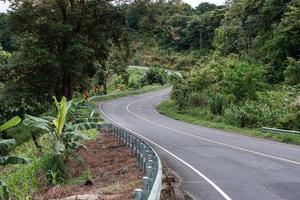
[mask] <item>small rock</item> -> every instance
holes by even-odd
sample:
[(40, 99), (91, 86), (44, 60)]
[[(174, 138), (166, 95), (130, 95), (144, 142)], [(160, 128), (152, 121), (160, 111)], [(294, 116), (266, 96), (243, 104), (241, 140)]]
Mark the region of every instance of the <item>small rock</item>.
[(128, 172), (128, 168), (126, 167), (118, 169), (117, 170), (116, 175), (124, 174)]

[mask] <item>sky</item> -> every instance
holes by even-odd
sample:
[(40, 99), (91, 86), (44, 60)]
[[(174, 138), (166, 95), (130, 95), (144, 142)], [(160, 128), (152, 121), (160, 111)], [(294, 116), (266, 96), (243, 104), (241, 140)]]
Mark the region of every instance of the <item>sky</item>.
[[(225, 0), (182, 0), (185, 2), (189, 4), (193, 7), (195, 7), (201, 3), (202, 2), (206, 2), (213, 3), (217, 5), (221, 5), (224, 4)], [(2, 0), (0, 3), (0, 12), (6, 12), (6, 11), (8, 8), (8, 2), (4, 3)]]

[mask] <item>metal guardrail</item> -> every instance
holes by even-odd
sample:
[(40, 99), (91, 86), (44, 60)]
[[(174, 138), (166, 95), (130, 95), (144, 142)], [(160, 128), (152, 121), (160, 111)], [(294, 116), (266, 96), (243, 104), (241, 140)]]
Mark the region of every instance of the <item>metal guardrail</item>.
[(98, 129), (107, 129), (112, 135), (129, 148), (136, 156), (139, 166), (143, 173), (142, 184), (143, 182), (142, 188), (135, 190), (135, 200), (158, 200), (160, 199), (162, 180), (162, 167), (160, 159), (156, 152), (146, 143), (144, 141), (133, 134), (127, 131), (112, 124), (105, 124), (103, 125), (99, 125)]
[(260, 130), (264, 132), (271, 132), (276, 133), (291, 134), (300, 134), (300, 131), (287, 130), (274, 128), (264, 127), (263, 126)]

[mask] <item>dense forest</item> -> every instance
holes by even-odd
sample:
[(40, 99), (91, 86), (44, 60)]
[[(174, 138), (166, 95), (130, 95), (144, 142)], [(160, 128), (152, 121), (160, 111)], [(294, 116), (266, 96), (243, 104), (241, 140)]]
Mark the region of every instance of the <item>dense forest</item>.
[[(165, 114), (183, 119), (188, 118), (202, 120), (247, 130), (256, 130), (264, 126), (295, 130), (300, 130), (300, 0), (228, 0), (221, 6), (203, 2), (194, 8), (180, 0), (50, 0), (46, 1), (8, 0), (10, 7), (9, 12), (0, 14), (0, 124), (6, 123), (0, 126), (0, 165), (23, 163), (28, 163), (30, 158), (33, 162), (25, 168), (0, 168), (0, 178), (6, 181), (14, 198), (25, 199), (41, 189), (36, 174), (43, 174), (43, 180), (51, 185), (66, 183), (68, 179), (65, 164), (76, 148), (82, 146), (81, 141), (87, 139), (86, 135), (95, 137), (95, 127), (100, 119), (93, 116), (93, 108), (83, 100), (95, 95), (115, 94), (124, 91), (134, 91), (155, 84), (163, 85), (169, 83), (173, 85), (170, 99), (162, 103), (159, 109)], [(299, 135), (285, 136), (258, 133), (258, 136), (266, 137), (288, 143), (300, 144)], [(7, 149), (22, 143), (16, 151), (27, 157), (6, 157), (11, 154)], [(128, 66), (146, 66), (151, 69), (146, 72), (129, 69)], [(181, 72), (168, 75), (165, 68)], [(35, 142), (36, 149), (25, 142), (31, 139)], [(0, 179), (0, 187), (5, 186)]]

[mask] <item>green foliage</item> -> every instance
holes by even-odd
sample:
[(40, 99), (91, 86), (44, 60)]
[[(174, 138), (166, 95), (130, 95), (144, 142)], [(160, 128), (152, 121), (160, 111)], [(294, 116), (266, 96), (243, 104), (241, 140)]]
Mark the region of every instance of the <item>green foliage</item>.
[(285, 81), (290, 85), (295, 85), (300, 84), (300, 60), (296, 60), (290, 57), (288, 59), (288, 63), (287, 67), (285, 71)]
[[(78, 122), (80, 123), (75, 123), (78, 116), (75, 115), (76, 107), (80, 106), (80, 103), (73, 103), (73, 101), (67, 102), (65, 97), (63, 97), (60, 102), (57, 102), (56, 98), (54, 98), (56, 107), (58, 112), (56, 119), (50, 116), (44, 117), (36, 117), (27, 115), (25, 121), (24, 119), (23, 124), (27, 126), (31, 126), (46, 131), (50, 135), (53, 140), (53, 154), (61, 157), (66, 160), (73, 150), (83, 146), (80, 142), (88, 138), (79, 131), (82, 129), (87, 129), (96, 128), (97, 123), (93, 122), (80, 116)], [(85, 118), (90, 118), (90, 115), (87, 117)]]
[[(292, 129), (298, 129), (297, 121), (298, 117), (297, 113), (291, 105), (296, 98), (298, 93), (297, 88), (282, 86), (276, 89), (267, 84), (265, 77), (265, 71), (263, 65), (255, 60), (244, 57), (240, 59), (235, 56), (224, 58), (210, 56), (208, 60), (204, 60), (201, 64), (199, 68), (194, 69), (184, 75), (183, 79), (174, 83), (173, 90), (171, 96), (177, 106), (178, 110), (182, 112), (188, 111), (192, 108), (198, 108), (204, 111), (203, 115), (211, 116), (208, 119), (216, 120), (220, 120), (225, 123), (235, 126), (245, 128), (259, 128), (263, 126), (276, 127), (288, 127)], [(206, 114), (208, 109), (210, 114)]]
[(11, 56), (11, 53), (8, 52), (3, 50), (0, 50), (0, 65), (3, 65), (1, 66), (8, 64), (8, 61)]
[(50, 154), (43, 159), (41, 163), (44, 174), (46, 174), (46, 177), (49, 183), (53, 185), (55, 185), (62, 184), (64, 181), (67, 175), (66, 172), (66, 167), (63, 159), (59, 156), (54, 154)]
[[(0, 140), (0, 167), (2, 164), (2, 166), (14, 164), (26, 164), (30, 162), (30, 160), (26, 158), (17, 156), (6, 156), (6, 155), (12, 146), (15, 146), (16, 142), (14, 139), (9, 139), (7, 140)], [(21, 119), (17, 116), (16, 116), (0, 126), (0, 132), (4, 131), (14, 126), (18, 125), (21, 121)], [(0, 185), (2, 188), (3, 197), (0, 193), (0, 199), (9, 200), (9, 192), (7, 188), (7, 186), (1, 179), (0, 181)]]
[(207, 2), (202, 2), (204, 3), (200, 3), (196, 8), (196, 10), (200, 13), (198, 14), (202, 14), (209, 11), (215, 10), (217, 7), (215, 4), (211, 4)]
[(6, 122), (4, 124), (0, 125), (0, 132), (4, 131), (12, 127), (17, 125), (21, 122), (21, 118), (18, 116), (16, 116)]
[(282, 128), (287, 129), (298, 130), (299, 132), (300, 128), (300, 107), (299, 105), (297, 106), (292, 107), (292, 110), (284, 115), (281, 119), (281, 124), (280, 124)]
[(238, 99), (236, 100), (251, 99), (255, 99), (256, 97), (256, 92), (261, 91), (265, 88), (264, 74), (265, 74), (263, 67), (258, 63), (254, 63), (242, 61), (243, 62), (238, 62), (236, 63), (227, 70), (225, 71), (224, 76), (224, 86), (225, 84), (227, 94), (232, 94)]
[[(106, 0), (82, 2), (78, 0), (70, 2), (54, 1), (49, 1), (43, 4), (36, 4), (33, 2), (10, 0), (11, 10), (8, 14), (0, 15), (0, 40), (4, 49), (9, 50), (2, 40), (4, 33), (4, 29), (9, 35), (8, 39), (13, 38), (14, 51), (10, 54), (3, 51), (0, 52), (0, 63), (6, 65), (0, 69), (0, 75), (5, 74), (5, 77), (1, 76), (1, 82), (4, 82), (3, 94), (1, 93), (1, 101), (0, 105), (1, 121), (18, 114), (22, 117), (26, 114), (38, 115), (44, 112), (50, 108), (51, 97), (56, 96), (60, 97), (65, 96), (70, 99), (75, 91), (83, 91), (90, 87), (91, 78), (94, 76), (97, 63), (104, 63), (110, 53), (113, 46), (120, 46), (125, 45), (126, 41), (125, 28), (124, 30), (125, 22), (123, 10), (116, 4), (112, 4)], [(100, 15), (102, 20), (97, 20)], [(123, 49), (119, 52), (124, 52)]]
[(212, 115), (208, 109), (204, 107), (192, 107), (182, 110), (177, 110), (173, 101), (167, 100), (158, 105), (158, 111), (163, 114), (176, 119), (203, 126), (227, 130), (228, 131), (234, 132), (256, 137), (265, 138), (276, 141), (294, 144), (300, 145), (300, 138), (299, 134), (288, 134), (268, 133), (264, 133), (258, 130), (246, 128), (240, 128), (235, 125), (233, 126), (228, 124), (225, 119), (221, 116), (217, 116)]
[(10, 31), (10, 25), (9, 18), (9, 14), (5, 13), (0, 13), (0, 42), (2, 47), (4, 51), (12, 52), (14, 50), (12, 42), (12, 35)]
[(84, 183), (84, 185), (91, 185), (92, 183), (92, 177), (93, 179), (91, 171), (89, 169), (85, 171), (84, 172), (82, 176)]
[(151, 85), (157, 83), (161, 85), (164, 85), (167, 81), (167, 76), (168, 78), (167, 72), (163, 69), (157, 67), (153, 67), (149, 69), (141, 80), (141, 83), (143, 86), (149, 84)]
[(209, 99), (209, 106), (211, 113), (216, 114), (214, 115), (219, 115), (223, 114), (225, 106), (226, 106), (226, 101), (227, 101), (225, 96), (221, 94), (212, 94), (212, 95)]

